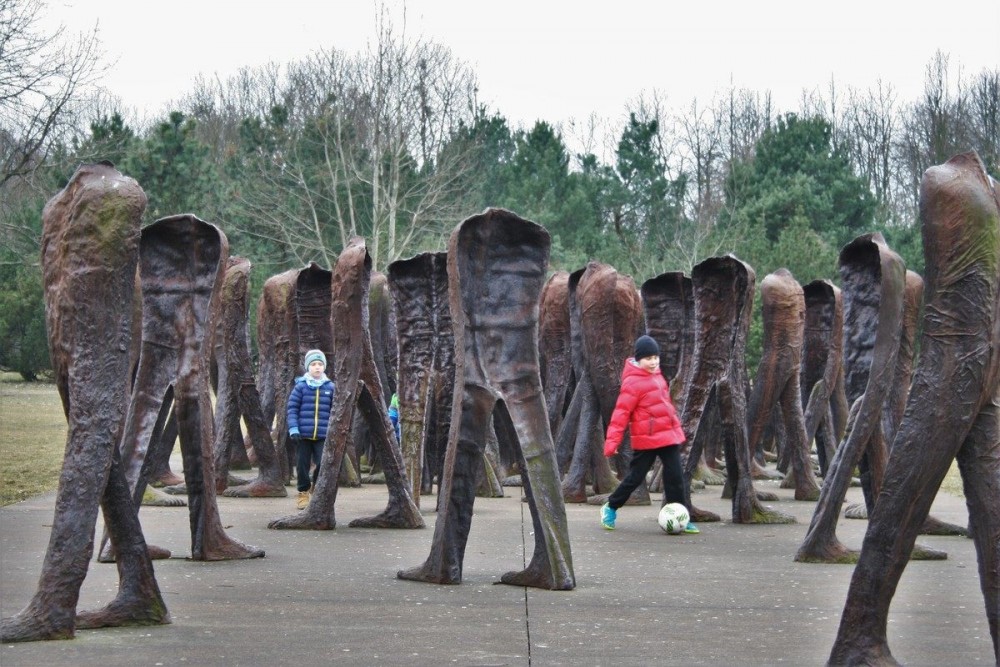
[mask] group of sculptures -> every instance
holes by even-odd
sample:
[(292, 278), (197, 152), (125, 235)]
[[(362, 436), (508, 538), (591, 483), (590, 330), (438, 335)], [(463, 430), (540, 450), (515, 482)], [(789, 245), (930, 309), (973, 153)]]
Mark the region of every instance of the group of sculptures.
[[(71, 637), (77, 628), (170, 622), (150, 561), (171, 552), (146, 543), (136, 514), (150, 481), (177, 480), (166, 463), (176, 437), (180, 441), (194, 560), (257, 558), (265, 553), (225, 534), (215, 496), (283, 496), (290, 473), (283, 404), (305, 348), (324, 350), (337, 388), (320, 473), (308, 509), (270, 521), (274, 529), (334, 529), (338, 486), (358, 483), (361, 458), (382, 468), (389, 498), (383, 513), (350, 522), (351, 526), (421, 528), (420, 498), (438, 484), (435, 528), (428, 560), (397, 575), (404, 580), (459, 584), (475, 497), (499, 493), (508, 473), (516, 473), (531, 512), (536, 547), (526, 569), (501, 575), (502, 583), (565, 591), (576, 586), (564, 503), (604, 502), (628, 461), (602, 457), (603, 430), (616, 401), (621, 363), (639, 332), (655, 337), (685, 431), (685, 493), (694, 521), (719, 521), (720, 516), (690, 504), (693, 479), (722, 483), (736, 523), (792, 522), (792, 517), (763, 505), (753, 479), (771, 475), (762, 464), (771, 453), (798, 501), (819, 501), (796, 561), (857, 563), (830, 661), (834, 665), (892, 663), (886, 632), (889, 603), (908, 559), (944, 556), (915, 542), (921, 532), (966, 532), (929, 517), (930, 504), (953, 459), (958, 459), (969, 510), (968, 535), (974, 540), (994, 651), (998, 651), (1000, 595), (1000, 189), (973, 152), (926, 171), (921, 186), (921, 216), (926, 264), (924, 279), (907, 269), (878, 233), (860, 236), (841, 250), (839, 287), (823, 279), (802, 286), (783, 268), (761, 280), (764, 351), (752, 384), (746, 368), (745, 350), (756, 283), (754, 269), (731, 254), (705, 259), (690, 271), (660, 274), (637, 287), (632, 279), (595, 260), (576, 272), (548, 272), (549, 233), (503, 209), (489, 209), (458, 224), (446, 250), (390, 263), (387, 274), (375, 273), (363, 239), (352, 238), (330, 271), (313, 264), (268, 278), (256, 312), (260, 366), (255, 381), (248, 348), (249, 260), (230, 256), (224, 232), (190, 214), (163, 218), (139, 230), (147, 198), (138, 184), (106, 163), (83, 165), (45, 208), (42, 257), (51, 359), (69, 427), (50, 540), (36, 594), (21, 613), (0, 622), (4, 642)], [(120, 592), (102, 611), (76, 611), (77, 598), (94, 548), (92, 532), (100, 505), (107, 527), (99, 558), (117, 563)], [(837, 541), (836, 524), (855, 470), (860, 472), (868, 528), (860, 553)], [(229, 462), (249, 453), (259, 472), (251, 481), (230, 477)], [(385, 407), (392, 392), (400, 395), (402, 437), (397, 441)], [(649, 504), (656, 476), (629, 501)], [(810, 457), (814, 441), (821, 485)]]

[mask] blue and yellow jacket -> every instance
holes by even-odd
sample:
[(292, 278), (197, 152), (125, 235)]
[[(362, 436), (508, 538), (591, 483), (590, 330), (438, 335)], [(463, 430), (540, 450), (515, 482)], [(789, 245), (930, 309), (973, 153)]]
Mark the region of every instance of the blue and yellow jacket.
[(287, 417), (288, 431), (290, 435), (299, 434), (303, 439), (325, 440), (328, 428), (335, 391), (335, 383), (325, 376), (319, 381), (314, 381), (306, 376), (297, 378), (289, 396), (287, 407)]

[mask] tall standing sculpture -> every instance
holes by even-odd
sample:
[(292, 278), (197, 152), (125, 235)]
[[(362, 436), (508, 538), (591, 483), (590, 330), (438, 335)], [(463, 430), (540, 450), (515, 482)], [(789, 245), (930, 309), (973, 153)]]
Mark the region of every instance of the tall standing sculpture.
[(377, 516), (352, 520), (348, 525), (357, 527), (410, 528), (424, 527), (424, 522), (411, 495), (401, 454), (387, 413), (369, 336), (367, 298), (371, 273), (371, 260), (363, 239), (355, 236), (342, 252), (334, 269), (331, 288), (332, 322), (313, 321), (310, 326), (332, 330), (333, 378), (337, 385), (318, 479), (307, 510), (273, 520), (267, 526), (273, 529), (298, 529), (331, 530), (336, 527), (335, 506), (341, 468), (347, 449), (352, 444), (352, 422), (356, 408), (368, 424), (376, 450), (382, 462), (389, 494), (389, 502), (385, 511)]
[(820, 494), (810, 460), (800, 394), (800, 369), (804, 335), (805, 309), (804, 291), (787, 269), (780, 269), (765, 277), (761, 284), (761, 293), (763, 312), (763, 352), (755, 379), (748, 409), (748, 445), (751, 452), (755, 451), (762, 437), (765, 425), (775, 407), (781, 417), (785, 435), (785, 444), (791, 460), (796, 500), (816, 500)]
[(540, 300), (539, 331), (539, 349), (540, 371), (549, 418), (550, 430), (554, 437), (558, 433), (572, 394), (575, 381), (573, 370), (569, 297), (569, 272), (556, 270), (549, 278), (543, 288)]
[[(227, 264), (221, 296), (222, 311), (216, 328), (215, 359), (218, 374), (216, 410), (215, 457), (217, 491), (231, 497), (287, 497), (278, 459), (270, 433), (270, 425), (264, 417), (250, 359), (248, 323), (250, 261), (244, 258), (232, 257)], [(258, 467), (258, 477), (244, 485), (226, 488), (230, 450), (243, 447), (241, 417), (245, 424)]]
[[(160, 593), (121, 462), (118, 441), (122, 432), (129, 385), (132, 301), (138, 255), (139, 223), (148, 200), (136, 181), (121, 174), (107, 163), (80, 166), (64, 189), (48, 202), (43, 212), (42, 260), (50, 357), (68, 425), (68, 434), (49, 541), (35, 595), (24, 610), (0, 623), (0, 642), (9, 642), (72, 638), (77, 628), (170, 623), (169, 615)], [(77, 614), (76, 606), (92, 552), (99, 503), (118, 554), (119, 590), (114, 600), (104, 609)]]
[(257, 329), (259, 360), (257, 381), (264, 421), (270, 428), (273, 424), (274, 443), (283, 482), (290, 481), (293, 466), (289, 458), (286, 419), (285, 415), (287, 400), (301, 361), (298, 349), (295, 313), (295, 287), (300, 269), (293, 269), (271, 277), (265, 281), (257, 310)]
[(490, 415), (515, 438), (524, 491), (531, 513), (536, 547), (526, 569), (501, 575), (501, 583), (565, 591), (575, 586), (565, 508), (560, 487), (558, 469), (540, 382), (537, 343), (538, 305), (548, 259), (550, 237), (543, 228), (502, 209), (489, 209), (462, 222), (450, 236), (448, 255), (449, 292), (455, 335), (456, 361), (455, 398), (439, 510), (430, 554), (423, 565), (397, 573), (400, 578), (442, 584), (460, 584), (465, 550), (471, 524), (476, 487), (476, 469), (481, 465)]
[[(837, 449), (804, 541), (795, 557), (798, 562), (854, 562), (857, 554), (838, 541), (835, 531), (837, 520), (855, 467), (880, 433), (881, 412), (893, 378), (901, 333), (905, 271), (901, 258), (887, 246), (881, 234), (861, 235), (841, 250), (839, 263), (844, 286), (845, 309), (844, 364), (848, 400), (857, 404), (851, 409), (855, 414), (844, 441)], [(863, 472), (863, 484), (870, 484), (873, 474), (872, 465), (879, 467), (877, 454)]]
[[(220, 229), (189, 214), (165, 217), (142, 229), (140, 245), (140, 271), (143, 301), (142, 346), (121, 447), (127, 476), (137, 508), (148, 481), (147, 457), (155, 457), (158, 448), (170, 445), (161, 436), (171, 404), (176, 413), (191, 526), (191, 559), (196, 560), (224, 560), (264, 557), (264, 550), (235, 541), (225, 533), (218, 510), (213, 460), (213, 415), (207, 373), (212, 330), (220, 312), (221, 280), (228, 257), (228, 241)], [(102, 548), (102, 561), (111, 557), (107, 549)]]
[(952, 461), (957, 457), (965, 491), (971, 535), (976, 545), (980, 578), (995, 658), (1000, 665), (1000, 384), (1000, 185), (988, 175), (976, 153), (965, 153), (925, 172), (920, 185), (920, 214), (926, 266), (926, 292), (920, 360), (903, 418), (892, 446), (881, 493), (873, 509), (829, 661), (833, 665), (895, 664), (886, 639), (889, 608), (917, 535)]
[(843, 329), (843, 310), (841, 290), (828, 280), (815, 280), (803, 287), (806, 309), (801, 374), (802, 401), (807, 443), (815, 439), (821, 474), (825, 478), (832, 458), (846, 426), (847, 408), (842, 369)]
[[(617, 485), (603, 451), (603, 435), (611, 417), (620, 388), (622, 362), (631, 355), (632, 344), (642, 328), (642, 308), (639, 293), (633, 281), (607, 264), (591, 261), (584, 270), (572, 294), (571, 328), (578, 331), (578, 348), (572, 353), (580, 358), (576, 364), (580, 369), (574, 393), (582, 394), (581, 418), (576, 427), (576, 436), (568, 469), (561, 480), (565, 502), (585, 502), (602, 504)], [(649, 489), (643, 484), (631, 495), (630, 504), (649, 504)], [(585, 488), (588, 477), (593, 483), (595, 497), (588, 499)], [(623, 443), (622, 459), (631, 454), (631, 448)], [(627, 461), (619, 461), (622, 474), (627, 467)]]
[(412, 258), (391, 263), (388, 268), (388, 282), (393, 298), (399, 354), (398, 363), (398, 391), (401, 407), (401, 448), (414, 501), (419, 504), (419, 494), (431, 492), (434, 479), (440, 480), (448, 433), (454, 380), (454, 342), (448, 303), (447, 257), (445, 252), (420, 254)]
[(755, 275), (751, 267), (732, 255), (706, 259), (692, 269), (692, 283), (695, 296), (695, 318), (696, 334), (691, 376), (681, 418), (687, 440), (685, 447), (685, 493), (693, 521), (717, 521), (721, 518), (710, 511), (694, 507), (690, 500), (690, 480), (705, 443), (699, 432), (710, 425), (703, 419), (717, 408), (725, 450), (727, 484), (732, 490), (732, 518), (735, 523), (792, 523), (795, 518), (761, 505), (751, 477), (751, 463), (746, 431), (746, 387), (745, 350), (754, 290)]

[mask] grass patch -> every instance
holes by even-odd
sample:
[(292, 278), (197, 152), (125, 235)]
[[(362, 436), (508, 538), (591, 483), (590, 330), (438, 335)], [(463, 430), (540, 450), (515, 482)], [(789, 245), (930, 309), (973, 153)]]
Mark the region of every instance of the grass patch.
[(38, 494), (53, 490), (57, 487), (65, 449), (67, 427), (56, 384), (42, 382), (24, 383), (17, 374), (1, 373), (0, 378), (0, 506), (10, 505)]

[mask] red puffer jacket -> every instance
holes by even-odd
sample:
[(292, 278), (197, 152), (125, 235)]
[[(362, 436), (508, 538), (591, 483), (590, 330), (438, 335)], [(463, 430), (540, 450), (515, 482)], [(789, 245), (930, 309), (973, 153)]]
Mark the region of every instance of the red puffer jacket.
[(621, 443), (625, 427), (629, 426), (631, 437), (632, 450), (645, 450), (683, 443), (685, 438), (681, 423), (670, 398), (668, 384), (660, 372), (650, 373), (636, 365), (631, 358), (626, 361), (622, 374), (621, 389), (607, 431), (604, 447), (604, 454), (610, 457), (617, 451)]

